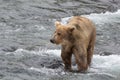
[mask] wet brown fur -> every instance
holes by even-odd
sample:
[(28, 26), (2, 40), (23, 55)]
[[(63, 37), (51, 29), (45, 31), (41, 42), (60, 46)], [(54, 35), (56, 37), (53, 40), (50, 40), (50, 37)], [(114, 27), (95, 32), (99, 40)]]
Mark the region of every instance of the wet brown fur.
[(74, 54), (76, 62), (78, 66), (78, 71), (85, 71), (87, 70), (89, 65), (90, 65), (91, 61), (94, 51), (94, 47), (96, 36), (96, 30), (94, 24), (88, 19), (84, 17), (76, 16), (72, 17), (69, 21), (68, 24), (64, 25), (63, 26), (60, 22), (56, 22), (55, 24), (56, 28), (56, 30), (54, 34), (52, 39), (53, 41), (53, 43), (60, 44), (62, 45), (61, 57), (62, 57), (63, 62), (65, 65), (65, 70), (69, 70), (70, 71), (72, 70), (71, 65), (71, 60), (72, 54)]

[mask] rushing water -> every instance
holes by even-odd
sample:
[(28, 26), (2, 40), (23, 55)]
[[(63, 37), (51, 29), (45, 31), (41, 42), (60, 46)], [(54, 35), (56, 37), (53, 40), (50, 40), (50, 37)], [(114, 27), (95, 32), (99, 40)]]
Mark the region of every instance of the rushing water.
[[(119, 80), (120, 70), (120, 56), (118, 55), (102, 56), (98, 55), (94, 55), (93, 57), (93, 61), (91, 67), (89, 68), (87, 73), (74, 73), (64, 72), (63, 70), (63, 66), (62, 62), (58, 62), (57, 64), (56, 61), (61, 61), (60, 58), (60, 50), (48, 50), (44, 49), (37, 52), (35, 51), (31, 51), (20, 49), (19, 49), (14, 52), (8, 52), (3, 55), (1, 53), (2, 58), (0, 58), (2, 62), (1, 63), (0, 69), (2, 73), (0, 73), (0, 77), (2, 80), (6, 79), (15, 80), (22, 80), (26, 79), (31, 80), (74, 80), (72, 79), (77, 80), (81, 79), (85, 80), (89, 79), (90, 80), (110, 80)], [(73, 64), (73, 68), (76, 69), (76, 65), (74, 64)], [(52, 67), (59, 65), (60, 63), (61, 65), (55, 68)], [(45, 66), (41, 66), (42, 63)], [(50, 68), (47, 66), (51, 66), (49, 65), (52, 65)], [(56, 63), (53, 66), (52, 64)], [(6, 59), (3, 58), (5, 57)], [(72, 62), (74, 63), (74, 61)]]
[[(5, 21), (1, 21), (0, 24), (0, 43), (1, 47), (0, 52), (0, 79), (3, 80), (89, 80), (120, 80), (120, 55), (119, 57), (120, 51), (120, 10), (117, 10), (119, 11), (113, 13), (109, 12), (98, 14), (94, 13), (89, 15), (82, 15), (89, 18), (95, 23), (97, 31), (97, 39), (95, 49), (95, 54), (93, 58), (92, 64), (87, 73), (76, 73), (64, 72), (63, 68), (63, 64), (60, 57), (60, 49), (54, 47), (56, 47), (56, 46), (49, 43), (50, 34), (52, 34), (54, 28), (49, 28), (49, 26), (39, 24), (39, 22), (32, 22), (31, 19), (35, 19), (33, 17), (29, 20), (24, 22), (11, 21), (6, 23)], [(64, 23), (70, 18), (64, 18), (60, 20), (63, 22)], [(73, 59), (73, 68), (76, 69), (76, 65)], [(26, 23), (30, 21), (30, 25)], [(52, 46), (54, 48), (49, 48)], [(53, 22), (56, 20), (52, 20)]]

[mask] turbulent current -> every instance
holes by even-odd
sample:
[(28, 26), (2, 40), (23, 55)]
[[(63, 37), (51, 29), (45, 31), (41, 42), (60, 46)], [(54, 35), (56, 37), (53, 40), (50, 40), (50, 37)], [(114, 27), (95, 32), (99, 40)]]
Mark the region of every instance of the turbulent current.
[[(95, 54), (93, 57), (92, 64), (86, 73), (78, 73), (64, 72), (63, 67), (63, 63), (60, 57), (60, 47), (58, 47), (54, 45), (49, 42), (49, 39), (54, 29), (54, 27), (49, 28), (49, 26), (41, 25), (36, 22), (31, 22), (31, 25), (23, 23), (30, 27), (25, 27), (25, 26), (20, 24), (20, 23), (15, 22), (16, 26), (11, 22), (12, 23), (7, 23), (4, 21), (0, 22), (0, 37), (1, 41), (0, 58), (0, 80), (120, 80), (120, 34), (120, 10), (117, 11), (113, 13), (111, 12), (100, 13), (100, 14), (93, 13), (89, 15), (81, 15), (87, 17), (93, 21), (95, 23), (97, 31), (97, 38), (95, 48)], [(70, 18), (66, 17), (68, 18), (63, 18), (61, 19), (62, 23), (64, 23)], [(72, 66), (75, 70), (76, 69), (76, 65), (73, 57), (73, 62)], [(54, 22), (56, 20), (54, 19), (50, 21)]]

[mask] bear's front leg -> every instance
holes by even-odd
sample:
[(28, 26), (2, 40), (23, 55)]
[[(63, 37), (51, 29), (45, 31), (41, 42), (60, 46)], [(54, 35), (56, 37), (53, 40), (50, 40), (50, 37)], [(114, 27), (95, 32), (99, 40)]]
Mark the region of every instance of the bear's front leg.
[(62, 50), (61, 55), (64, 65), (64, 69), (67, 71), (71, 71), (72, 70), (71, 65), (72, 50), (71, 47), (62, 46)]
[(74, 55), (76, 60), (76, 62), (78, 66), (78, 71), (80, 72), (84, 72), (88, 69), (87, 58), (87, 53), (85, 49), (86, 48), (80, 47), (75, 47), (73, 50)]

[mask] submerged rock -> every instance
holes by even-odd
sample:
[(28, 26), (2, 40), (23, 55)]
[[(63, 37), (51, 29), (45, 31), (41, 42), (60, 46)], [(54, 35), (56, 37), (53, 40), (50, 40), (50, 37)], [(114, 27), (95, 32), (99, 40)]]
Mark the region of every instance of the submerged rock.
[(3, 48), (2, 50), (6, 52), (13, 52), (18, 49), (16, 48), (18, 47), (12, 46), (8, 48)]

